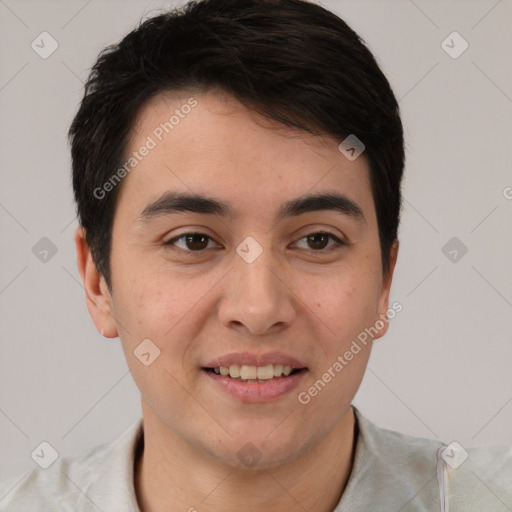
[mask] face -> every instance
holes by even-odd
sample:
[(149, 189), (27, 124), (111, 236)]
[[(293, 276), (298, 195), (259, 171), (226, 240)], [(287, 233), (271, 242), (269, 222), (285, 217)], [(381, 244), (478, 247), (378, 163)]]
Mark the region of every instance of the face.
[[(285, 129), (257, 116), (228, 96), (212, 92), (202, 94), (160, 95), (148, 102), (140, 113), (130, 143), (129, 156), (136, 150), (140, 158), (124, 179), (115, 211), (111, 260), (112, 295), (107, 290), (103, 280), (90, 289), (89, 309), (97, 328), (109, 337), (120, 336), (130, 370), (141, 392), (145, 422), (174, 439), (229, 465), (241, 466), (240, 450), (250, 441), (256, 447), (266, 468), (289, 462), (333, 432), (347, 412), (363, 376), (371, 348), (371, 338), (353, 345), (365, 328), (374, 327), (374, 339), (385, 333), (387, 323), (380, 321), (387, 311), (390, 279), (383, 279), (377, 221), (371, 190), (368, 163), (363, 155), (351, 162), (337, 149), (340, 141)], [(392, 254), (392, 268), (397, 254)]]

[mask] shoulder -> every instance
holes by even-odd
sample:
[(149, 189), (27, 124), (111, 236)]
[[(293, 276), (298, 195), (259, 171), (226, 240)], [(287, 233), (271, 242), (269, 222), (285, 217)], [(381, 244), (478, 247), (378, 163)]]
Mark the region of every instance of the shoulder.
[(96, 450), (91, 450), (88, 454), (84, 453), (79, 457), (67, 457), (57, 460), (47, 469), (35, 468), (22, 475), (18, 475), (0, 484), (0, 511), (5, 512), (29, 510), (33, 512), (46, 511), (68, 511), (69, 507), (78, 505), (80, 498), (80, 489), (72, 483), (72, 475), (79, 474), (83, 475), (86, 467), (93, 467), (93, 460), (97, 454)]
[(416, 437), (378, 427), (354, 408), (358, 430), (353, 467), (342, 498), (336, 512), (378, 509), (385, 511), (389, 510), (471, 512), (486, 509), (511, 511), (512, 507), (512, 447), (482, 447), (465, 449), (453, 443), (447, 444), (439, 440)]
[(351, 473), (336, 512), (363, 512), (368, 510), (395, 511), (440, 511), (440, 502), (437, 482), (438, 452), (444, 446), (441, 441), (415, 437), (379, 427), (364, 416), (354, 407), (357, 430), (354, 459)]
[(471, 447), (466, 449), (455, 446), (454, 450), (451, 443), (443, 454), (443, 482), (445, 498), (448, 510), (469, 512), (485, 510), (492, 510), (496, 512), (512, 510), (512, 446), (489, 446)]
[(364, 456), (371, 459), (376, 458), (393, 466), (396, 470), (403, 469), (410, 470), (414, 468), (414, 472), (425, 472), (429, 474), (436, 469), (438, 451), (446, 445), (443, 441), (411, 436), (395, 431), (379, 427), (362, 415), (359, 411), (355, 409), (356, 418), (360, 436), (365, 448)]
[(37, 512), (82, 512), (97, 511), (98, 507), (105, 512), (114, 511), (110, 504), (114, 502), (114, 497), (122, 499), (117, 505), (127, 501), (124, 510), (131, 512), (135, 498), (133, 491), (133, 465), (135, 449), (142, 433), (141, 420), (137, 420), (117, 439), (111, 443), (84, 450), (77, 454), (56, 459), (47, 469), (37, 467), (24, 474), (13, 477), (0, 484), (0, 512), (20, 512), (24, 511)]

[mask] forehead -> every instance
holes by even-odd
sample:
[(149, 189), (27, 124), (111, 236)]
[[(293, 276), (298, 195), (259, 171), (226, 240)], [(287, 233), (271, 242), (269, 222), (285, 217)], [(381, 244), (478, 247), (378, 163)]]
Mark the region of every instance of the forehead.
[(260, 210), (273, 208), (275, 204), (283, 205), (283, 197), (298, 197), (317, 189), (342, 192), (365, 209), (373, 209), (368, 165), (364, 155), (351, 162), (338, 150), (339, 141), (327, 136), (319, 137), (300, 130), (291, 129), (257, 114), (230, 96), (219, 92), (193, 93), (181, 91), (157, 95), (147, 102), (139, 112), (128, 144), (126, 159), (138, 152), (140, 156), (124, 180), (121, 196), (129, 196), (131, 204), (153, 201), (165, 191), (177, 191), (228, 199), (230, 203), (238, 202), (239, 210), (259, 206)]

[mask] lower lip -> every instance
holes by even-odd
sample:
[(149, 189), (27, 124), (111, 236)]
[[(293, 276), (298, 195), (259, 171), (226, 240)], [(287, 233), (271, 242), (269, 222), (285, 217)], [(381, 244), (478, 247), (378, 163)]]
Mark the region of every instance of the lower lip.
[(201, 370), (227, 393), (244, 402), (256, 403), (265, 402), (282, 397), (293, 390), (306, 375), (307, 370), (305, 369), (287, 377), (282, 377), (264, 382), (247, 382), (235, 380), (225, 376), (219, 375), (203, 369)]

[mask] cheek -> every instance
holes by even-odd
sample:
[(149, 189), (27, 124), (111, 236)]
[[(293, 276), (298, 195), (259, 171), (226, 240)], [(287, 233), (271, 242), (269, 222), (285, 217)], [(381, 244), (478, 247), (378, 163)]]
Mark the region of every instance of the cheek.
[[(358, 338), (368, 326), (373, 324), (377, 308), (378, 299), (372, 279), (366, 279), (361, 275), (349, 277), (345, 276), (335, 280), (331, 279), (328, 286), (317, 287), (311, 305), (317, 308), (310, 317), (315, 320), (315, 336), (318, 358), (309, 378), (302, 388), (299, 403), (306, 404), (304, 410), (308, 412), (303, 419), (306, 423), (310, 421), (314, 423), (318, 417), (330, 418), (324, 422), (324, 427), (328, 430), (338, 421), (343, 413), (350, 404), (360, 385), (370, 356), (371, 342)], [(319, 344), (322, 350), (318, 350)]]
[(191, 289), (184, 280), (156, 272), (135, 271), (131, 269), (124, 274), (131, 277), (120, 281), (116, 298), (116, 310), (133, 329), (137, 333), (148, 337), (150, 333), (160, 336), (164, 333), (186, 313), (194, 299)]
[(133, 378), (143, 397), (156, 411), (164, 405), (175, 409), (183, 406), (179, 383), (184, 381), (185, 370), (183, 366), (184, 356), (188, 349), (187, 338), (183, 336), (183, 331), (186, 327), (183, 321), (191, 307), (180, 289), (169, 293), (169, 287), (161, 280), (152, 279), (147, 276), (140, 275), (126, 282), (124, 288), (119, 286), (116, 304), (117, 321), (126, 327), (119, 332), (125, 357)]
[(341, 348), (362, 330), (374, 321), (378, 306), (378, 294), (370, 279), (366, 279), (362, 276), (355, 277), (346, 276), (336, 279), (331, 278), (324, 286), (317, 286), (310, 302), (319, 326), (327, 334), (322, 339), (326, 349), (329, 348), (328, 352)]
[[(119, 285), (114, 301), (116, 320), (125, 327), (120, 329), (120, 335), (128, 361), (135, 358), (133, 352), (142, 341), (148, 339), (154, 343), (161, 352), (157, 363), (175, 374), (181, 374), (187, 369), (183, 367), (189, 360), (187, 353), (194, 348), (194, 341), (198, 336), (203, 325), (207, 308), (211, 306), (204, 297), (212, 285), (209, 279), (199, 280), (192, 286), (190, 278), (172, 276), (168, 278), (161, 274), (140, 274)], [(130, 365), (137, 369), (139, 362)]]
[(138, 370), (141, 362), (134, 357), (138, 346), (145, 340), (151, 340), (161, 353), (169, 351), (164, 340), (170, 335), (169, 331), (172, 327), (174, 317), (180, 314), (178, 301), (171, 302), (169, 296), (165, 294), (165, 286), (151, 279), (139, 272), (135, 277), (123, 281), (119, 280), (116, 284), (114, 299), (114, 311), (117, 323), (120, 327), (119, 332), (127, 360), (131, 369)]

